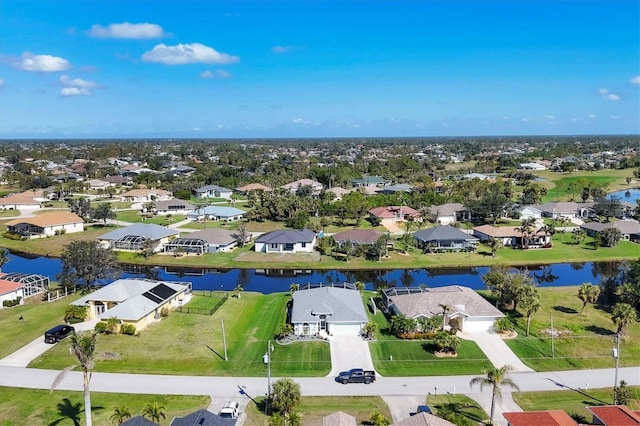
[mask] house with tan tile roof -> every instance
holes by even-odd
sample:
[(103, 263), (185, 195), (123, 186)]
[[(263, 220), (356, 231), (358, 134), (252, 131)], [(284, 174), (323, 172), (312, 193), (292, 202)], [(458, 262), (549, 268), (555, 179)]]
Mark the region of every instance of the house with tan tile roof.
[(504, 317), (503, 313), (496, 308), (471, 288), (457, 285), (448, 286), (423, 289), (419, 287), (395, 287), (384, 290), (382, 296), (383, 305), (389, 313), (415, 319), (424, 318), (430, 318), (436, 315), (442, 315), (443, 311), (442, 304), (451, 307), (446, 314), (448, 325), (463, 332), (491, 329), (496, 319)]
[(250, 191), (258, 191), (271, 192), (272, 188), (268, 186), (258, 183), (251, 183), (235, 189), (239, 192), (242, 193), (246, 193)]
[(41, 208), (41, 203), (30, 196), (23, 193), (18, 194), (12, 194), (6, 197), (0, 198), (0, 210), (14, 210), (37, 209)]
[(414, 209), (408, 206), (387, 206), (385, 207), (379, 207), (369, 210), (369, 214), (373, 217), (379, 218), (381, 223), (393, 223), (404, 222), (419, 217), (420, 213)]
[(17, 282), (8, 281), (0, 279), (0, 309), (2, 309), (4, 301), (15, 301), (19, 296), (20, 300), (20, 304), (24, 304), (24, 284)]
[(140, 202), (159, 201), (168, 200), (172, 198), (171, 193), (167, 191), (160, 189), (133, 189), (120, 195), (121, 200), (124, 202)]
[(68, 233), (80, 232), (84, 231), (84, 221), (77, 214), (69, 212), (52, 212), (38, 215), (32, 217), (24, 218), (23, 217), (11, 220), (5, 223), (7, 227), (8, 232), (30, 238), (35, 238), (44, 237)]

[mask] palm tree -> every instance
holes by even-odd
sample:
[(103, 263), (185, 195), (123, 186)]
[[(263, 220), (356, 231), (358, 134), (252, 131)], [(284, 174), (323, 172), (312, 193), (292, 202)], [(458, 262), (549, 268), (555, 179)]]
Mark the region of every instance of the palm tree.
[(470, 388), (477, 384), (480, 385), (480, 390), (482, 391), (484, 386), (492, 386), (492, 398), (490, 414), (490, 421), (493, 425), (493, 421), (495, 410), (495, 406), (496, 400), (500, 401), (502, 397), (501, 386), (508, 386), (513, 389), (519, 391), (519, 387), (511, 379), (507, 377), (508, 373), (512, 371), (512, 367), (506, 365), (499, 368), (494, 368), (486, 371), (486, 376), (481, 376), (473, 378), (470, 382)]
[(600, 287), (589, 283), (583, 283), (579, 288), (578, 293), (578, 297), (583, 303), (581, 311), (582, 314), (585, 308), (588, 303), (596, 303), (600, 294)]
[(296, 283), (292, 283), (289, 288), (289, 292), (292, 294), (300, 289), (300, 285)]
[(4, 248), (0, 248), (0, 270), (3, 266), (3, 265), (7, 263), (10, 259), (10, 255), (8, 250)]
[(442, 314), (443, 319), (442, 326), (442, 331), (444, 331), (446, 326), (446, 315), (449, 310), (450, 312), (451, 307), (449, 305), (445, 304), (439, 304), (438, 306), (442, 309), (443, 313)]
[(233, 296), (239, 299), (241, 298), (240, 293), (244, 290), (241, 284), (239, 284), (234, 288), (233, 292)]
[(520, 232), (522, 236), (522, 247), (526, 249), (528, 246), (529, 239), (532, 234), (534, 230), (535, 224), (535, 218), (528, 218), (523, 220), (521, 226), (514, 229)]
[(503, 243), (501, 239), (499, 238), (495, 238), (491, 237), (489, 241), (489, 246), (491, 250), (492, 256), (494, 259), (497, 255), (497, 251), (501, 248), (503, 247)]
[(617, 328), (617, 334), (622, 335), (626, 327), (631, 324), (637, 321), (637, 313), (634, 307), (627, 303), (617, 303), (614, 307), (612, 313), (612, 321), (616, 324)]
[(584, 240), (586, 236), (586, 232), (582, 229), (578, 227), (572, 231), (573, 237), (577, 245), (581, 245), (579, 244)]
[[(90, 334), (72, 334), (70, 338), (71, 345), (70, 349), (71, 353), (75, 356), (83, 372), (83, 384), (86, 424), (88, 426), (92, 426), (91, 407), (91, 403), (89, 386), (91, 378), (92, 370), (94, 366), (94, 355), (97, 336), (95, 332)], [(70, 366), (60, 372), (52, 384), (51, 391), (53, 391), (62, 381), (68, 372), (76, 366)]]
[(360, 292), (365, 289), (365, 285), (364, 283), (360, 281), (356, 281), (354, 284), (355, 288)]
[(147, 419), (155, 422), (159, 423), (161, 419), (166, 419), (166, 411), (164, 406), (159, 403), (160, 402), (155, 401), (155, 402), (146, 404), (142, 411), (142, 416)]
[(540, 300), (539, 293), (538, 289), (532, 286), (526, 285), (520, 289), (518, 296), (520, 306), (524, 311), (525, 316), (527, 317), (526, 336), (530, 335), (529, 334), (530, 326), (531, 319), (533, 314), (538, 311), (541, 305)]
[(129, 407), (124, 405), (119, 406), (113, 406), (113, 413), (110, 417), (110, 419), (114, 424), (119, 425), (123, 423), (126, 420), (131, 418), (131, 413)]
[(291, 413), (294, 408), (299, 404), (301, 395), (299, 384), (288, 378), (283, 378), (274, 383), (272, 386), (271, 396), (272, 400), (272, 406), (284, 415), (286, 416)]

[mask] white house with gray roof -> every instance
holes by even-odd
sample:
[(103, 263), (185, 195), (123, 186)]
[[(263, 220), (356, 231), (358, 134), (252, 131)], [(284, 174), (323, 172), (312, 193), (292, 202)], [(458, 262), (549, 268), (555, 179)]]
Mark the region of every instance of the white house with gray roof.
[(226, 188), (216, 185), (207, 185), (202, 187), (198, 188), (193, 191), (195, 196), (201, 198), (216, 198), (231, 199), (233, 192), (231, 189)]
[(449, 307), (446, 314), (448, 325), (463, 332), (486, 330), (491, 329), (496, 319), (503, 317), (505, 315), (471, 288), (457, 285), (448, 286), (432, 288), (408, 287), (384, 289), (382, 297), (383, 304), (389, 313), (397, 315), (404, 315), (410, 319), (429, 318), (436, 315), (443, 315), (442, 304)]
[(308, 228), (301, 230), (278, 230), (269, 232), (261, 235), (255, 239), (255, 245), (254, 249), (256, 252), (273, 253), (282, 253), (313, 252), (316, 242), (316, 233)]
[(347, 288), (333, 287), (330, 284), (326, 286), (313, 287), (296, 291), (292, 295), (293, 301), (291, 315), (291, 322), (293, 326), (295, 335), (303, 336), (308, 335), (325, 334), (337, 336), (359, 336), (363, 328), (368, 322), (367, 316), (360, 292), (354, 289)]
[(212, 205), (212, 206), (197, 207), (191, 211), (187, 213), (187, 217), (191, 220), (195, 221), (202, 220), (211, 220), (216, 221), (221, 220), (229, 222), (241, 220), (245, 216), (247, 212), (244, 210), (233, 207)]

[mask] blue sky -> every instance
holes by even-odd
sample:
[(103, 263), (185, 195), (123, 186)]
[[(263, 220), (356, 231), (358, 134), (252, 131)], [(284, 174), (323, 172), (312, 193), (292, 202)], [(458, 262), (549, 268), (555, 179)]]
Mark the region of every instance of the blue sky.
[(412, 1), (297, 0), (293, 1), (119, 0), (3, 0), (0, 9), (0, 138), (192, 137), (197, 138), (455, 136), (485, 135), (640, 134), (640, 2), (633, 0), (527, 0), (495, 1), (472, 0)]

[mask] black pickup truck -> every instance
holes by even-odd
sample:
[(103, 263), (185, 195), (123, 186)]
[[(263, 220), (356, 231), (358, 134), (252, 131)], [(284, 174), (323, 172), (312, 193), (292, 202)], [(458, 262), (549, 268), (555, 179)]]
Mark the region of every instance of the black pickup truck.
[(335, 380), (343, 384), (352, 383), (360, 383), (369, 384), (375, 381), (376, 379), (375, 371), (371, 370), (364, 370), (360, 368), (355, 368), (350, 370), (341, 372)]

